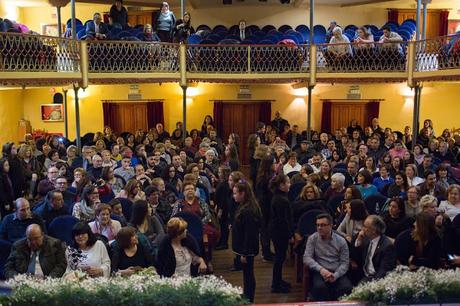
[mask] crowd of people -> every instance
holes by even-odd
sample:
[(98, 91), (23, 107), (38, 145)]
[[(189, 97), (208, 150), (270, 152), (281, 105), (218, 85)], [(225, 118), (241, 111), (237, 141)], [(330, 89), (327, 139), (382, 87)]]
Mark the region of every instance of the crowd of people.
[[(169, 10), (169, 4), (166, 2), (162, 2), (159, 12), (155, 15), (153, 24), (148, 23), (143, 25), (143, 32), (135, 37), (126, 37), (131, 40), (139, 39), (143, 41), (180, 42), (186, 41), (189, 36), (196, 32), (191, 25), (191, 13), (185, 12), (181, 19), (177, 20), (173, 12)], [(123, 4), (123, 0), (115, 0), (109, 12), (108, 24), (104, 23), (100, 13), (94, 13), (93, 20), (86, 23), (86, 31), (83, 39), (94, 40), (116, 39), (111, 30), (111, 29), (128, 30), (139, 25), (133, 24), (129, 24), (128, 17), (128, 12)]]
[[(256, 284), (254, 261), (261, 248), (263, 260), (273, 263), (272, 293), (289, 293), (291, 285), (283, 279), (283, 268), (289, 246), (293, 244), (310, 270), (310, 292), (314, 300), (336, 299), (358, 283), (382, 277), (399, 263), (414, 269), (424, 266), (436, 269), (460, 265), (458, 238), (460, 203), (459, 171), (456, 167), (460, 161), (460, 135), (451, 135), (446, 129), (436, 138), (432, 121), (426, 119), (415, 144), (409, 126), (402, 132), (381, 128), (377, 117), (364, 129), (353, 119), (349, 126), (330, 132), (313, 132), (310, 142), (296, 124), (291, 126), (278, 111), (269, 125), (259, 122), (253, 134), (249, 135), (247, 147), (250, 158), (250, 170), (243, 173), (238, 155), (242, 148), (239, 135), (231, 133), (224, 141), (216, 130), (213, 118), (207, 114), (200, 130), (194, 129), (183, 135), (182, 123), (178, 122), (170, 135), (160, 122), (148, 131), (115, 135), (109, 126), (85, 139), (80, 155), (76, 146), (57, 136), (36, 139), (29, 133), (20, 145), (10, 142), (3, 145), (3, 157), (0, 161), (0, 238), (14, 244), (4, 269), (7, 278), (23, 273), (54, 277), (71, 277), (78, 270), (92, 277), (128, 276), (151, 266), (163, 277), (213, 273), (212, 256), (214, 251), (228, 249), (231, 234), (231, 248), (234, 254), (233, 270), (243, 270), (244, 295), (253, 302)], [(51, 235), (60, 224), (75, 222), (66, 245)], [(309, 215), (316, 224), (316, 231), (303, 236), (305, 220)]]

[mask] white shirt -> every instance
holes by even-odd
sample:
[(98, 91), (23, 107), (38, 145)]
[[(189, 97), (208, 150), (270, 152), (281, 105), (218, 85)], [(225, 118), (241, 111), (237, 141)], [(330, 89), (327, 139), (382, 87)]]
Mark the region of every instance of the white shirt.
[(368, 249), (367, 258), (367, 266), (364, 267), (364, 272), (366, 275), (367, 276), (371, 276), (375, 274), (376, 272), (373, 263), (372, 259), (375, 253), (375, 251), (378, 245), (379, 239), (380, 241), (380, 236), (377, 237), (370, 241)]
[(449, 218), (450, 218), (452, 222), (454, 218), (459, 214), (460, 214), (460, 207), (457, 207), (451, 204), (449, 201), (445, 200), (446, 201), (441, 201), (441, 202), (438, 209), (440, 210), (444, 210), (444, 211)]
[[(39, 251), (35, 251), (36, 255), (35, 260), (35, 272), (34, 274), (35, 276), (44, 277), (44, 274), (40, 264), (39, 255), (40, 257), (40, 251), (38, 250)], [(32, 259), (34, 252), (31, 252), (30, 258)]]
[(85, 267), (89, 267), (102, 268), (104, 277), (110, 277), (110, 272), (111, 262), (106, 248), (103, 242), (97, 240), (95, 244), (91, 248), (87, 250), (81, 250), (81, 253), (77, 255), (75, 252), (72, 252), (73, 248), (67, 247), (66, 251), (66, 255), (67, 265), (66, 273), (79, 269), (84, 269)]
[(295, 171), (300, 172), (301, 168), (301, 165), (298, 163), (296, 163), (296, 165), (294, 167), (288, 163), (286, 163), (283, 167), (283, 173), (286, 175), (291, 172)]
[(412, 179), (412, 180), (408, 178), (408, 183), (409, 187), (414, 186), (416, 186), (424, 182), (425, 181), (424, 179), (417, 176)]

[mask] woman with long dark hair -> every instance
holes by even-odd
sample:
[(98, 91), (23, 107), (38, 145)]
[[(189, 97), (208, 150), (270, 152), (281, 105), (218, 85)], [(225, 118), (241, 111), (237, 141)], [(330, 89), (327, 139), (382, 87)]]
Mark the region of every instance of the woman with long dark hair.
[(26, 182), (23, 168), (17, 154), (17, 149), (16, 145), (12, 142), (8, 142), (3, 145), (3, 157), (8, 159), (10, 170), (8, 174), (12, 184), (13, 194), (15, 199), (23, 196), (26, 189)]
[(269, 183), (274, 176), (274, 159), (272, 155), (267, 155), (261, 159), (261, 160), (257, 175), (257, 183), (255, 188), (256, 192), (256, 196), (261, 208), (262, 215), (261, 234), (261, 238), (262, 252), (264, 260), (268, 261), (272, 261), (274, 255), (271, 251), (270, 246), (270, 237), (268, 229), (268, 226), (270, 218), (270, 208), (272, 196), (272, 192), (269, 187)]
[(227, 144), (225, 148), (224, 155), (225, 153), (225, 163), (229, 166), (232, 171), (238, 171), (240, 167), (240, 163), (238, 155), (238, 149), (236, 145), (234, 144)]
[(144, 235), (148, 238), (149, 242), (156, 246), (162, 238), (164, 234), (164, 230), (161, 221), (154, 215), (152, 215), (152, 208), (149, 206), (147, 201), (141, 200), (137, 200), (132, 206), (132, 214), (131, 216), (130, 225), (134, 227), (136, 231)]
[(183, 19), (178, 20), (176, 24), (174, 37), (174, 41), (179, 43), (181, 42), (185, 42), (189, 36), (195, 32), (194, 28), (191, 25), (191, 16), (189, 12), (185, 12), (182, 18)]
[(290, 284), (282, 279), (282, 270), (286, 255), (290, 239), (292, 239), (294, 232), (292, 217), (291, 206), (290, 202), (287, 196), (290, 186), (290, 181), (289, 177), (283, 174), (278, 174), (270, 183), (270, 188), (273, 192), (273, 196), (271, 202), (271, 211), (269, 228), (271, 239), (274, 245), (275, 255), (273, 268), (272, 289), (272, 293), (288, 293), (290, 290)]
[(2, 219), (9, 213), (13, 211), (13, 207), (14, 196), (12, 183), (8, 175), (10, 168), (9, 161), (5, 157), (0, 160), (0, 213)]
[(218, 182), (216, 187), (215, 198), (216, 205), (217, 209), (217, 215), (220, 224), (221, 234), (219, 242), (215, 249), (219, 250), (228, 249), (229, 225), (229, 211), (231, 203), (230, 201), (231, 197), (232, 190), (228, 182), (231, 170), (228, 166), (220, 166), (218, 170)]
[(259, 231), (262, 219), (261, 211), (250, 185), (247, 181), (241, 180), (233, 187), (233, 197), (238, 206), (235, 216), (235, 220), (232, 227), (232, 248), (235, 254), (240, 255), (243, 272), (243, 293), (252, 304), (254, 301), (256, 282), (254, 274), (254, 257), (257, 256), (259, 249)]
[(416, 216), (415, 226), (411, 234), (411, 240), (409, 244), (409, 257), (408, 262), (410, 270), (414, 270), (422, 266), (433, 269), (438, 269), (441, 264), (441, 258), (443, 250), (442, 245), (442, 241), (435, 223), (435, 218), (428, 213), (422, 212)]
[(394, 184), (390, 185), (389, 186), (388, 191), (387, 193), (388, 197), (399, 197), (406, 198), (407, 194), (408, 186), (408, 182), (406, 174), (403, 172), (399, 172), (395, 174), (395, 180)]

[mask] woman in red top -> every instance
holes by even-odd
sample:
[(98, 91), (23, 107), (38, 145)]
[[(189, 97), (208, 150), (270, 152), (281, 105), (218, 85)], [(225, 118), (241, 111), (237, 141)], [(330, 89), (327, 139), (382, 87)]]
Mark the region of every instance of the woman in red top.
[(183, 188), (184, 198), (179, 206), (179, 211), (188, 212), (197, 215), (201, 219), (203, 224), (207, 224), (211, 219), (211, 214), (208, 205), (204, 202), (199, 199), (196, 195), (196, 189), (194, 184), (188, 182), (183, 184)]

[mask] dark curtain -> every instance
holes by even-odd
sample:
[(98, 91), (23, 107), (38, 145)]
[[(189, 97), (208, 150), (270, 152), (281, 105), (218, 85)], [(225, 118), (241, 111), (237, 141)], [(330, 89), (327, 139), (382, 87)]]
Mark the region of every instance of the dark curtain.
[(379, 108), (380, 102), (376, 101), (372, 102), (367, 103), (368, 121), (367, 123), (370, 127), (373, 118), (379, 118)]
[(264, 123), (268, 126), (271, 122), (271, 102), (262, 102), (260, 103), (259, 114), (259, 121)]
[(215, 101), (214, 104), (213, 116), (214, 120), (214, 128), (217, 129), (217, 135), (218, 133), (219, 137), (222, 137), (221, 132), (222, 134), (223, 128), (223, 124), (224, 120), (223, 115), (223, 109), (224, 105), (222, 101)]
[(442, 36), (444, 36), (448, 34), (448, 21), (449, 11), (445, 10), (444, 10), (440, 12), (440, 31), (439, 35)]
[(109, 126), (113, 129), (114, 128), (114, 124), (115, 122), (113, 116), (114, 104), (112, 103), (103, 103), (103, 112), (104, 122), (104, 126)]
[(388, 10), (388, 21), (394, 22), (398, 23), (398, 10), (393, 9), (389, 9), (391, 10)]
[(164, 117), (163, 106), (163, 102), (149, 102), (147, 103), (147, 107), (148, 125), (149, 129), (155, 127), (157, 123), (161, 123), (164, 127)]
[(331, 114), (332, 102), (324, 101), (326, 102), (323, 102), (322, 114), (321, 127), (321, 131), (324, 132), (330, 132), (331, 126)]

